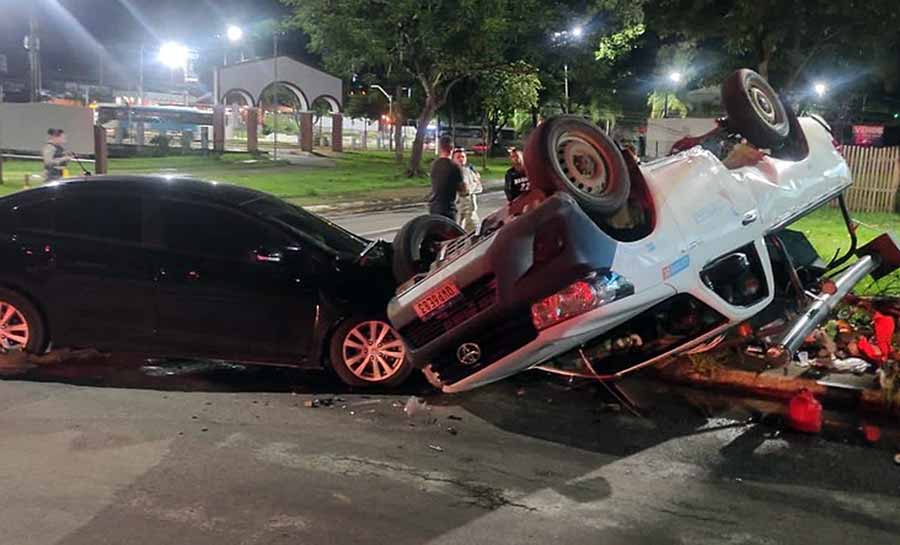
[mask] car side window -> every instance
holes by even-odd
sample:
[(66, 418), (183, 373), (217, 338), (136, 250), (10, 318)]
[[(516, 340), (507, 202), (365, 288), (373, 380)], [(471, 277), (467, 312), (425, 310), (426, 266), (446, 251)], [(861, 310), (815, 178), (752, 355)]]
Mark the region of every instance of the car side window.
[(286, 242), (259, 222), (242, 215), (217, 206), (178, 201), (162, 200), (160, 203), (163, 228), (163, 243), (171, 250), (190, 254), (211, 256), (237, 260), (248, 258), (254, 251), (276, 245), (282, 245)]
[(141, 243), (142, 213), (140, 196), (136, 195), (80, 192), (65, 195), (57, 199), (55, 209), (55, 233), (60, 234), (133, 243)]

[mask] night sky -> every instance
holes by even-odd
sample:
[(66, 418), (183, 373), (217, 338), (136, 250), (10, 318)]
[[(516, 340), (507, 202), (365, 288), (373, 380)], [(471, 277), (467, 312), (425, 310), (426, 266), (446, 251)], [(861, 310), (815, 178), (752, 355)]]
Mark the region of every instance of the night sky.
[[(215, 35), (224, 33), (227, 24), (238, 24), (251, 33), (254, 26), (284, 15), (287, 11), (275, 0), (0, 0), (0, 52), (8, 57), (10, 76), (19, 76), (25, 73), (26, 53), (21, 44), (28, 30), (28, 12), (32, 6), (37, 12), (45, 78), (50, 75), (68, 79), (92, 79), (97, 71), (98, 60), (102, 54), (105, 58), (107, 79), (126, 80), (134, 75), (136, 53), (143, 42), (148, 51), (155, 51), (161, 42), (173, 40), (182, 42), (209, 58), (221, 59), (223, 40)], [(247, 49), (254, 48), (257, 55), (271, 54), (271, 34), (261, 31), (258, 40), (248, 40)], [(288, 39), (284, 45), (285, 50), (298, 49), (296, 41)]]

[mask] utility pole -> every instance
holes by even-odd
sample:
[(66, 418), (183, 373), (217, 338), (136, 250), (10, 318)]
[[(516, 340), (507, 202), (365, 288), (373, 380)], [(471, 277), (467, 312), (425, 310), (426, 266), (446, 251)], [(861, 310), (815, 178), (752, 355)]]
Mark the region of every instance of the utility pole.
[(37, 20), (34, 11), (33, 6), (29, 18), (29, 33), (25, 40), (25, 49), (29, 51), (30, 83), (30, 102), (36, 102), (40, 101), (42, 84), (40, 58), (40, 40), (37, 34), (38, 28)]
[(565, 113), (569, 113), (569, 105), (570, 101), (569, 88), (568, 65), (567, 63), (564, 63), (565, 99)]

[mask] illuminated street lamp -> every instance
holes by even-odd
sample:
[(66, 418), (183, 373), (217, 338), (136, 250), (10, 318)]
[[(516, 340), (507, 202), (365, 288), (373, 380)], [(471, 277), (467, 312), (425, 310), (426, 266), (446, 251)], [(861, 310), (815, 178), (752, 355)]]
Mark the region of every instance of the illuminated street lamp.
[[(679, 71), (676, 70), (669, 73), (668, 78), (672, 84), (673, 88), (678, 87), (681, 83), (683, 79), (683, 74)], [(665, 96), (663, 118), (668, 118), (669, 102), (669, 91), (665, 90)]]
[(674, 71), (669, 74), (669, 78), (673, 83), (678, 84), (681, 82), (683, 76), (682, 76), (681, 72), (677, 71)]
[(820, 98), (824, 97), (828, 90), (827, 85), (823, 82), (816, 82), (813, 87), (813, 89), (817, 96)]
[(187, 47), (181, 44), (174, 42), (167, 42), (161, 46), (158, 54), (158, 58), (160, 62), (171, 69), (186, 68), (188, 63), (189, 53)]
[[(574, 41), (578, 41), (584, 36), (584, 29), (581, 25), (576, 25), (569, 30), (553, 32), (552, 37), (553, 41), (559, 44), (568, 44)], [(568, 63), (564, 61), (564, 80), (565, 102), (564, 106), (567, 114), (569, 110), (570, 95), (569, 90)]]
[(226, 35), (229, 41), (233, 43), (239, 42), (243, 37), (243, 30), (239, 27), (235, 25), (231, 25), (227, 28)]
[(583, 27), (579, 26), (575, 26), (570, 32), (573, 37), (577, 39), (582, 37), (583, 33)]

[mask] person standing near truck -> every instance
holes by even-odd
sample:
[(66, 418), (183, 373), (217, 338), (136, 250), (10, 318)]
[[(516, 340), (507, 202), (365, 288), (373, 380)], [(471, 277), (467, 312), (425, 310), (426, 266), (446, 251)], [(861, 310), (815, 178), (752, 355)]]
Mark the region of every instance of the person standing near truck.
[(64, 169), (73, 155), (69, 152), (65, 151), (66, 138), (63, 130), (50, 128), (47, 132), (48, 136), (47, 142), (42, 149), (42, 155), (44, 167), (44, 173), (45, 181), (49, 182), (63, 178), (64, 174)]
[(452, 140), (449, 135), (441, 136), (438, 144), (439, 148), (439, 158), (433, 162), (430, 173), (431, 183), (431, 194), (429, 198), (429, 214), (440, 215), (455, 221), (457, 220), (457, 208), (456, 204), (457, 196), (463, 189), (463, 174), (461, 168), (450, 159), (453, 148)]
[(530, 186), (525, 168), (523, 152), (515, 147), (509, 148), (509, 158), (511, 166), (507, 171), (505, 177), (504, 191), (508, 201), (512, 201), (520, 195), (529, 191)]
[(463, 173), (463, 187), (460, 193), (459, 212), (459, 217), (458, 222), (466, 232), (474, 232), (478, 225), (480, 219), (477, 213), (477, 195), (483, 192), (483, 188), (480, 174), (476, 171), (472, 165), (467, 163), (467, 156), (466, 151), (462, 148), (456, 148), (452, 154), (452, 159), (461, 169)]

